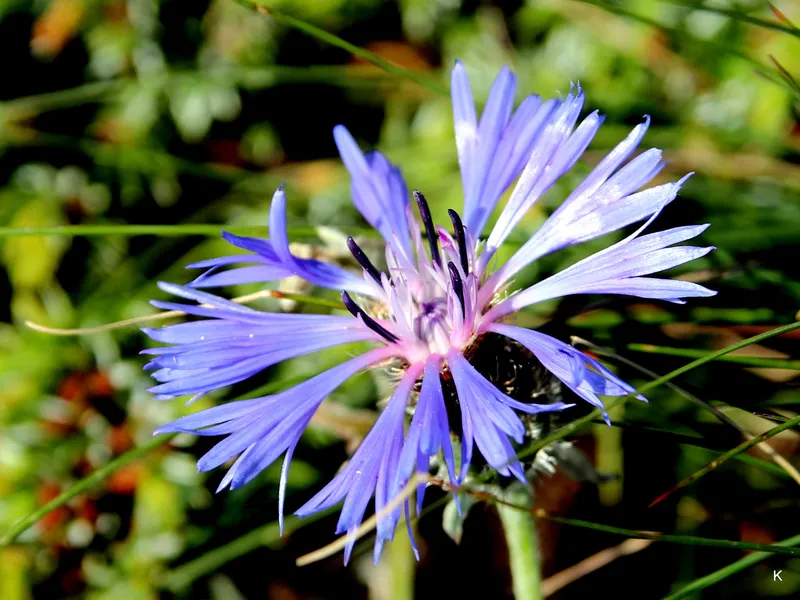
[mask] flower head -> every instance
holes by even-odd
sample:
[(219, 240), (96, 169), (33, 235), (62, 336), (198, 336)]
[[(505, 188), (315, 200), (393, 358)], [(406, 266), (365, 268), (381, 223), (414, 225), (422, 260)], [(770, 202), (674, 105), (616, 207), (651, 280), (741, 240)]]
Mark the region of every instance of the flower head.
[[(676, 195), (685, 179), (640, 191), (663, 167), (660, 150), (650, 149), (629, 160), (648, 127), (647, 117), (596, 166), (533, 236), (503, 264), (493, 268), (495, 253), (530, 208), (579, 159), (603, 121), (596, 111), (577, 123), (585, 97), (579, 87), (561, 101), (527, 97), (514, 112), (515, 77), (507, 68), (500, 71), (479, 120), (463, 65), (456, 63), (451, 84), (457, 150), (464, 190), (463, 210), (450, 210), (448, 227), (434, 223), (425, 196), (416, 190), (410, 195), (399, 171), (379, 152), (363, 154), (346, 129), (337, 125), (333, 136), (352, 179), (353, 204), (386, 241), (384, 259), (370, 258), (352, 237), (347, 244), (362, 273), (291, 254), (287, 233), (285, 191), (279, 187), (271, 201), (268, 240), (224, 234), (229, 243), (250, 252), (189, 265), (208, 270), (186, 287), (162, 283), (161, 288), (194, 304), (154, 302), (159, 308), (181, 310), (202, 320), (144, 331), (154, 340), (171, 345), (148, 350), (158, 399), (200, 395), (241, 381), (272, 365), (294, 357), (356, 341), (370, 341), (376, 347), (284, 392), (264, 397), (228, 403), (184, 417), (158, 430), (224, 437), (197, 464), (205, 472), (237, 457), (219, 488), (242, 486), (281, 455), (285, 456), (280, 485), (281, 519), (286, 476), (294, 449), (320, 403), (349, 377), (375, 365), (394, 364), (403, 373), (384, 411), (346, 466), (295, 514), (308, 515), (344, 501), (337, 530), (340, 534), (356, 530), (373, 495), (379, 513), (418, 469), (427, 472), (431, 458), (440, 454), (453, 482), (465, 479), (477, 449), (485, 462), (500, 474), (526, 480), (514, 446), (527, 432), (520, 414), (560, 411), (572, 405), (559, 402), (535, 403), (486, 376), (472, 360), (485, 339), (500, 339), (538, 362), (577, 396), (602, 409), (601, 396), (622, 396), (634, 391), (599, 362), (551, 336), (507, 323), (510, 314), (537, 302), (573, 294), (608, 293), (680, 302), (686, 297), (711, 296), (716, 293), (692, 282), (648, 277), (706, 254), (713, 248), (672, 245), (698, 236), (707, 226), (680, 227), (656, 233), (641, 234)], [(281, 279), (294, 274), (313, 284), (339, 291), (349, 316), (264, 313), (203, 292), (201, 288)], [(548, 253), (644, 221), (644, 225), (629, 237), (515, 294), (507, 294), (511, 278), (532, 262)], [(375, 555), (391, 539), (400, 517), (398, 509), (379, 519)], [(516, 185), (484, 244), (477, 241), (501, 197), (516, 179)], [(457, 473), (450, 431), (461, 437), (461, 465)], [(403, 423), (408, 407), (415, 408), (407, 432)], [(250, 264), (223, 271), (219, 268), (242, 263)]]

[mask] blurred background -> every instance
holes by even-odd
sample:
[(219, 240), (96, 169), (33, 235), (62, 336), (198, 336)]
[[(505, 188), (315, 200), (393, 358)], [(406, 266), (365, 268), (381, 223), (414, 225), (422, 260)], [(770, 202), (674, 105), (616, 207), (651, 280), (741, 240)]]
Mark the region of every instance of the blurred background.
[[(234, 252), (218, 237), (220, 226), (266, 226), (270, 195), (280, 182), (288, 184), (290, 225), (308, 228), (297, 250), (335, 260), (343, 257), (345, 233), (365, 225), (349, 201), (349, 181), (333, 146), (332, 126), (344, 123), (365, 148), (379, 148), (401, 167), (410, 186), (424, 191), (439, 222), (462, 202), (449, 99), (428, 86), (388, 73), (311, 34), (230, 0), (1, 0), (0, 5), (0, 463), (0, 532), (110, 461), (151, 440), (153, 429), (189, 411), (182, 403), (153, 401), (139, 351), (149, 343), (136, 327), (78, 336), (50, 336), (25, 327), (26, 320), (54, 327), (88, 327), (154, 313), (147, 300), (162, 297), (156, 281), (190, 281), (189, 262)], [(599, 108), (608, 118), (584, 159), (527, 216), (514, 240), (532, 232), (600, 158), (648, 113), (653, 123), (642, 147), (663, 147), (670, 163), (656, 184), (696, 171), (656, 228), (711, 222), (703, 240), (719, 250), (675, 273), (720, 291), (718, 296), (677, 306), (615, 298), (599, 303), (576, 297), (535, 306), (519, 319), (566, 340), (576, 334), (635, 363), (608, 358), (623, 378), (638, 386), (705, 353), (794, 320), (800, 304), (800, 88), (791, 75), (800, 76), (800, 5), (794, 1), (724, 0), (706, 5), (693, 1), (262, 0), (264, 4), (323, 29), (445, 87), (455, 58), (465, 62), (479, 105), (501, 65), (510, 65), (519, 76), (518, 95), (564, 96), (578, 80), (587, 92), (587, 109)], [(506, 547), (495, 507), (477, 502), (462, 522), (435, 506), (416, 523), (422, 559), (414, 563), (403, 529), (375, 568), (369, 538), (359, 544), (348, 568), (338, 555), (305, 568), (294, 567), (295, 558), (334, 540), (335, 515), (290, 526), (289, 535), (277, 536), (277, 465), (241, 490), (214, 495), (223, 470), (198, 475), (194, 462), (212, 443), (182, 435), (126, 465), (49, 515), (0, 552), (0, 600), (67, 598), (118, 599), (186, 598), (237, 599), (512, 597)], [(769, 544), (798, 533), (798, 484), (761, 451), (733, 460), (648, 509), (652, 500), (744, 438), (719, 413), (755, 435), (796, 414), (800, 398), (797, 368), (765, 368), (799, 353), (800, 329), (742, 352), (766, 360), (760, 365), (713, 362), (651, 392), (649, 405), (631, 404), (613, 414), (614, 428), (596, 424), (573, 439), (600, 472), (616, 476), (601, 485), (577, 481), (561, 471), (536, 483), (536, 504), (550, 513), (606, 525)], [(615, 597), (658, 598), (742, 557), (742, 551), (673, 544), (625, 546), (630, 555), (546, 589), (556, 598)], [(366, 374), (344, 385), (322, 409), (294, 457), (286, 509), (295, 509), (328, 481), (368, 429), (387, 384)], [(702, 591), (702, 598), (796, 597), (800, 590), (800, 558), (774, 556)], [(545, 579), (624, 540), (607, 533), (539, 520)], [(248, 383), (198, 403), (202, 407), (337, 364), (342, 357), (324, 351), (281, 366)], [(548, 256), (522, 277), (532, 282), (622, 237), (622, 233)], [(152, 236), (98, 226), (127, 224), (216, 225), (203, 230), (174, 228)], [(87, 235), (20, 236), (10, 228), (88, 225)], [(790, 429), (769, 441), (776, 450), (797, 466), (800, 437)], [(281, 300), (263, 300), (261, 308), (306, 311), (322, 309)], [(333, 297), (286, 281), (282, 290)], [(772, 569), (783, 569), (783, 582), (773, 582)], [(428, 504), (444, 496), (431, 489)], [(243, 285), (229, 295), (253, 292)]]

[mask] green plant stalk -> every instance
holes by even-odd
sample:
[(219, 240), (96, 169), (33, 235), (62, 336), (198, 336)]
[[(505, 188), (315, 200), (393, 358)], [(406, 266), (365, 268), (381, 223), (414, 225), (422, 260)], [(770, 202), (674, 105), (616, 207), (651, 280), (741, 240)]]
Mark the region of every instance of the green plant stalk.
[(239, 4), (249, 9), (273, 18), (275, 21), (294, 28), (314, 38), (344, 50), (357, 57), (362, 58), (392, 75), (415, 82), (439, 95), (449, 97), (449, 90), (436, 80), (424, 74), (413, 71), (392, 63), (373, 53), (348, 42), (333, 34), (295, 17), (254, 0), (234, 0)]
[(119, 93), (128, 85), (134, 81), (133, 79), (122, 78), (113, 80), (94, 82), (66, 89), (34, 95), (15, 98), (0, 103), (0, 109), (15, 111), (30, 111), (35, 113), (79, 105), (94, 101), (105, 100), (107, 96)]
[[(0, 227), (0, 237), (53, 236), (75, 237), (130, 236), (152, 235), (163, 237), (172, 237), (194, 235), (217, 237), (224, 231), (244, 235), (267, 235), (267, 226), (254, 226), (206, 224), (155, 225), (117, 224), (93, 224), (38, 227)], [(288, 235), (302, 237), (316, 237), (318, 233), (317, 228), (308, 226), (288, 227)], [(349, 227), (348, 231), (354, 235), (375, 237), (376, 233), (374, 229), (361, 227)]]
[[(614, 473), (617, 477), (598, 486), (599, 499), (603, 506), (612, 507), (618, 504), (622, 498), (624, 483), (624, 470), (625, 462), (624, 458), (623, 433), (622, 428), (608, 426), (603, 422), (592, 425), (592, 432), (596, 443), (595, 458), (597, 471), (604, 473)], [(623, 422), (625, 406), (619, 406), (610, 413), (611, 422)]]
[[(769, 552), (755, 552), (731, 564), (705, 576), (697, 579), (691, 583), (677, 591), (665, 597), (664, 600), (678, 600), (689, 596), (696, 592), (711, 586), (733, 575), (746, 568), (754, 565), (773, 555)], [(774, 545), (778, 546), (792, 547), (800, 544), (800, 535), (797, 535), (781, 541)]]
[[(789, 360), (760, 357), (755, 357), (734, 355), (720, 357), (716, 360), (723, 362), (727, 362), (762, 368), (772, 368), (796, 370), (800, 370), (800, 360)], [(652, 354), (692, 358), (703, 358), (710, 353), (700, 349), (689, 349), (664, 347), (647, 344), (627, 344), (627, 349), (632, 351)]]
[(400, 530), (391, 544), (384, 550), (386, 554), (385, 563), (389, 569), (388, 586), (392, 600), (415, 600), (415, 582), (416, 562), (409, 537), (407, 534), (405, 525), (402, 521), (399, 525)]
[(145, 444), (126, 453), (82, 479), (63, 493), (34, 512), (16, 522), (0, 539), (0, 548), (7, 546), (14, 542), (17, 538), (49, 513), (65, 504), (78, 495), (90, 489), (101, 482), (117, 470), (144, 456), (153, 450), (169, 442), (176, 434), (157, 436)]
[(512, 587), (515, 600), (541, 600), (541, 571), (535, 518), (532, 513), (533, 498), (529, 487), (520, 485), (513, 487), (506, 491), (504, 497), (509, 503), (528, 508), (524, 510), (506, 504), (498, 503), (497, 509), (503, 528), (507, 545), (512, 579)]

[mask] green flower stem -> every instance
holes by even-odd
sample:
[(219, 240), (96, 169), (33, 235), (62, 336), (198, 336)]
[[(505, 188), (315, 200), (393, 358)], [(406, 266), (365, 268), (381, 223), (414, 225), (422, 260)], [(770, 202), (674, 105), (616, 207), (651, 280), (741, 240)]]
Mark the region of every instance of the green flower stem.
[(37, 510), (15, 523), (8, 532), (0, 538), (0, 548), (10, 545), (23, 533), (52, 511), (62, 506), (78, 495), (90, 489), (101, 482), (117, 470), (144, 456), (153, 450), (169, 442), (176, 434), (157, 436), (145, 444), (126, 453), (89, 475)]
[[(733, 575), (746, 568), (754, 565), (773, 555), (769, 552), (755, 552), (731, 564), (705, 576), (697, 579), (688, 585), (664, 598), (664, 600), (678, 600), (689, 596), (695, 593), (719, 582)], [(791, 547), (800, 544), (800, 535), (796, 535), (792, 537), (777, 543), (777, 546)]]
[(391, 592), (390, 597), (394, 600), (415, 600), (415, 581), (416, 563), (409, 537), (407, 534), (405, 524), (401, 522), (395, 539), (383, 550), (386, 554), (385, 560), (389, 570), (388, 585)]
[(515, 600), (538, 600), (543, 597), (541, 593), (541, 584), (540, 561), (538, 549), (538, 535), (536, 529), (535, 518), (531, 510), (533, 499), (529, 486), (515, 485), (504, 493), (505, 501), (518, 506), (514, 507), (504, 504), (497, 504), (497, 508), (504, 530), (507, 546), (511, 571), (513, 592)]

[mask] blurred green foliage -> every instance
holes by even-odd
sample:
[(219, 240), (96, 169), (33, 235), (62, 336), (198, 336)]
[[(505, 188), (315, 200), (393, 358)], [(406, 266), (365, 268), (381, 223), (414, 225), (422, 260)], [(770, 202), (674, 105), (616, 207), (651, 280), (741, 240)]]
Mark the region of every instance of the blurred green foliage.
[[(230, 0), (187, 3), (170, 0), (3, 0), (0, 4), (1, 87), (0, 96), (0, 227), (136, 224), (266, 225), (269, 195), (278, 183), (287, 182), (291, 225), (317, 227), (318, 236), (298, 239), (304, 252), (345, 260), (344, 234), (364, 226), (350, 202), (348, 177), (335, 154), (330, 129), (344, 122), (365, 147), (378, 147), (401, 166), (410, 186), (424, 190), (440, 223), (462, 200), (448, 99), (429, 88), (392, 74)], [(800, 93), (792, 77), (800, 74), (800, 4), (776, 1), (777, 14), (762, 0), (687, 1), (459, 0), (261, 0), (261, 4), (306, 21), (442, 86), (456, 57), (464, 61), (481, 104), (499, 67), (508, 64), (519, 74), (518, 93), (558, 96), (578, 81), (608, 120), (582, 162), (525, 218), (514, 239), (523, 240), (645, 113), (654, 119), (644, 144), (663, 148), (670, 163), (658, 182), (697, 172), (659, 221), (662, 226), (710, 221), (705, 239), (720, 250), (676, 273), (719, 290), (718, 296), (683, 307), (606, 300), (601, 304), (568, 299), (536, 306), (522, 317), (526, 325), (543, 325), (564, 340), (575, 333), (616, 350), (662, 375), (688, 359), (627, 352), (630, 343), (710, 351), (794, 319), (800, 304)], [(147, 342), (135, 328), (75, 337), (48, 336), (24, 327), (26, 319), (56, 327), (87, 327), (153, 313), (147, 300), (161, 296), (156, 280), (186, 281), (185, 263), (231, 252), (221, 239), (199, 236), (5, 237), (0, 240), (0, 533), (86, 475), (145, 441), (159, 424), (266, 384), (317, 372), (342, 360), (337, 352), (318, 353), (272, 370), (250, 386), (240, 386), (190, 407), (153, 401), (138, 352)], [(214, 496), (221, 473), (197, 474), (194, 462), (208, 442), (183, 437), (114, 473), (101, 487), (57, 509), (0, 553), (0, 599), (40, 598), (147, 599), (170, 595), (204, 598), (390, 598), (392, 561), (371, 569), (369, 551), (344, 570), (339, 556), (304, 570), (293, 567), (294, 558), (333, 540), (333, 521), (327, 517), (278, 542), (273, 530), (246, 537), (276, 518), (275, 465), (244, 489)], [(649, 501), (741, 440), (739, 434), (671, 388), (654, 389), (649, 406), (629, 405), (615, 416), (620, 428), (582, 435), (576, 442), (603, 469), (621, 477), (597, 488), (556, 477), (539, 482), (540, 501), (551, 512), (625, 527), (767, 543), (796, 534), (797, 488), (792, 480), (742, 463), (728, 464), (653, 509)], [(417, 598), (447, 595), (506, 597), (511, 593), (502, 539), (491, 511), (472, 511), (459, 547), (441, 532), (441, 511), (419, 521), (424, 556), (416, 572)], [(287, 508), (296, 507), (336, 471), (371, 420), (376, 400), (386, 396), (386, 382), (366, 374), (341, 387), (307, 436), (292, 466)], [(800, 399), (795, 372), (718, 363), (693, 371), (680, 382), (754, 435), (772, 426), (763, 417), (794, 416)], [(741, 557), (735, 551), (654, 545), (570, 584), (557, 597), (581, 598), (605, 586), (618, 597), (657, 598)], [(776, 557), (703, 591), (706, 598), (790, 597), (800, 591), (798, 560)], [(601, 533), (542, 526), (545, 578), (616, 542)], [(520, 276), (520, 284), (542, 277), (610, 243), (605, 238), (545, 258)], [(752, 349), (761, 358), (785, 359), (797, 353), (797, 334)], [(799, 436), (790, 430), (774, 439), (776, 449), (797, 466)], [(285, 310), (322, 310), (271, 299), (260, 305)], [(620, 363), (624, 378), (641, 385), (648, 377)], [(312, 292), (289, 280), (279, 289), (304, 294)], [(784, 568), (784, 583), (772, 584), (771, 568)], [(253, 292), (254, 286), (240, 286), (232, 295)]]

